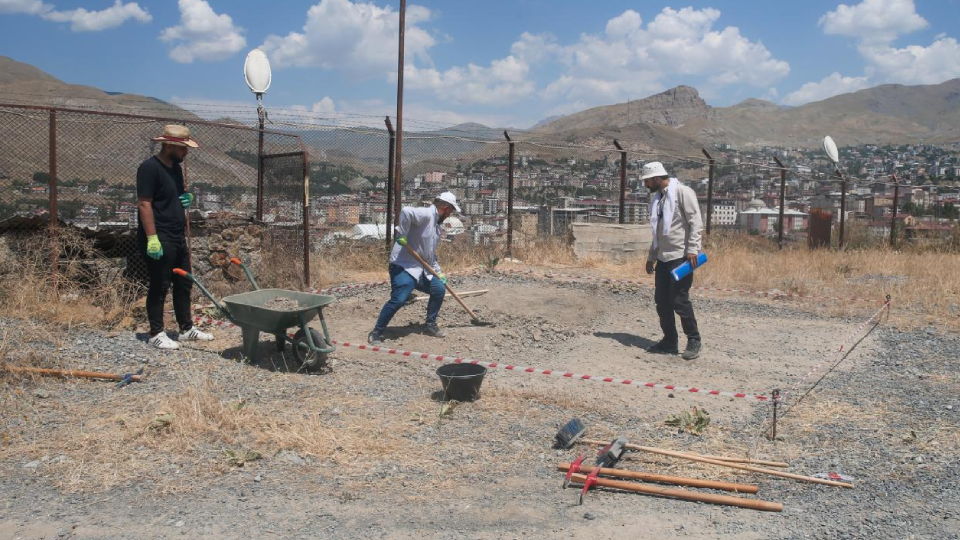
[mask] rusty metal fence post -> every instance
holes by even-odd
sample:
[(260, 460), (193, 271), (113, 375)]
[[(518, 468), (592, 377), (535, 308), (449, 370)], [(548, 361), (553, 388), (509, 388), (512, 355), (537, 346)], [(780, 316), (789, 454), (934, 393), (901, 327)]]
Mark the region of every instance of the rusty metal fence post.
[(59, 246), (57, 239), (57, 228), (59, 215), (57, 187), (58, 180), (57, 161), (57, 111), (52, 108), (49, 112), (49, 170), (48, 190), (51, 248), (51, 273), (55, 288), (58, 280)]
[(784, 220), (785, 206), (785, 193), (786, 169), (778, 157), (774, 157), (775, 161), (780, 168), (780, 173), (781, 177), (780, 182), (779, 210), (778, 233), (778, 249), (783, 250), (783, 240), (785, 224)]
[(309, 187), (309, 153), (306, 144), (300, 139), (298, 139), (302, 149), (303, 169), (303, 223), (304, 235), (303, 239), (304, 243), (303, 247), (304, 281), (303, 285), (308, 289), (310, 286), (310, 210)]
[(387, 116), (384, 121), (389, 134), (388, 160), (387, 193), (385, 229), (386, 248), (390, 249), (393, 242), (392, 237), (394, 224), (394, 200), (399, 201), (400, 197), (397, 189), (400, 185), (394, 181), (395, 175), (395, 154), (396, 134), (394, 130), (389, 117)]
[(626, 224), (626, 218), (625, 204), (626, 186), (627, 153), (617, 139), (613, 141), (615, 146), (620, 152), (621, 161), (620, 166), (619, 202), (619, 224)]
[(709, 153), (705, 149), (701, 149), (703, 154), (709, 161), (708, 184), (706, 228), (706, 234), (709, 235), (711, 231), (712, 223), (713, 197), (713, 190), (715, 174), (715, 161)]
[(845, 177), (837, 166), (837, 172), (841, 179), (841, 199), (839, 228), (838, 249), (842, 251), (844, 244), (846, 209), (846, 193), (847, 183)]
[(890, 244), (891, 248), (894, 248), (896, 244), (896, 221), (898, 210), (899, 182), (898, 178), (894, 175), (893, 177), (895, 184), (890, 230)]
[(505, 129), (503, 133), (509, 145), (508, 178), (508, 182), (507, 221), (507, 255), (512, 257), (512, 246), (514, 222), (513, 218), (514, 202), (515, 158), (515, 144), (511, 139), (507, 131)]
[(263, 212), (264, 172), (264, 162), (263, 158), (264, 152), (264, 136), (265, 112), (262, 107), (258, 107), (258, 124), (259, 128), (258, 135), (258, 166), (257, 189), (256, 214), (256, 218), (258, 222), (262, 222), (263, 218)]

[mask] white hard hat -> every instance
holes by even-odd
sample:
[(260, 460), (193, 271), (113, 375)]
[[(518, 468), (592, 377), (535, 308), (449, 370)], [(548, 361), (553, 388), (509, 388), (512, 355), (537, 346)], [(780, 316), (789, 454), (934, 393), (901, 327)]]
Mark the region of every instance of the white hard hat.
[(641, 180), (645, 180), (649, 178), (667, 176), (669, 176), (661, 162), (650, 162), (645, 164), (642, 168)]
[(451, 205), (457, 213), (461, 213), (461, 210), (457, 203), (456, 196), (452, 192), (446, 191), (437, 196), (436, 199), (442, 201)]

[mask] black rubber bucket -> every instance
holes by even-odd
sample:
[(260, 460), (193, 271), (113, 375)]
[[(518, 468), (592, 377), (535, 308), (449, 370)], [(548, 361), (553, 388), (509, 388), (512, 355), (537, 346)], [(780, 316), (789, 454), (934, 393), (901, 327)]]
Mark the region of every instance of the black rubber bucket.
[(435, 371), (441, 380), (446, 400), (467, 401), (473, 401), (480, 398), (480, 388), (484, 377), (487, 371), (487, 367), (477, 364), (466, 364), (450, 363), (440, 367)]

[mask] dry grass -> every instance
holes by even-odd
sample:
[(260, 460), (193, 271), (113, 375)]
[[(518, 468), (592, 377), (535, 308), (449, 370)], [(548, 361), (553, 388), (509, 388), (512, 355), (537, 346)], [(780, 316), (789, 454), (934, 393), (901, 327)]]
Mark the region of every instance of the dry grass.
[[(141, 288), (122, 279), (114, 279), (102, 274), (85, 259), (85, 254), (92, 251), (92, 242), (84, 238), (74, 229), (62, 229), (55, 239), (45, 235), (34, 235), (22, 242), (15, 262), (17, 271), (0, 278), (0, 307), (7, 316), (69, 326), (115, 327), (132, 328), (135, 312), (141, 303), (135, 302), (141, 292)], [(61, 254), (56, 275), (51, 272), (50, 255), (56, 245)]]

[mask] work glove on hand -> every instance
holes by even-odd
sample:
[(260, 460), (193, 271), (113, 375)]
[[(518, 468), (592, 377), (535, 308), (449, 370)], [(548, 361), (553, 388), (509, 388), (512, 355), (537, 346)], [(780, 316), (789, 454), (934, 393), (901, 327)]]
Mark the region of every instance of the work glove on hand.
[(163, 250), (162, 245), (157, 235), (151, 235), (147, 237), (147, 245), (146, 252), (149, 257), (155, 260), (160, 260), (163, 255)]
[(406, 246), (407, 244), (407, 240), (406, 236), (398, 236), (395, 242), (402, 246)]
[(192, 204), (194, 200), (194, 195), (191, 193), (185, 193), (181, 195), (180, 194), (179, 199), (184, 209), (189, 208)]
[(447, 283), (447, 276), (444, 275), (446, 274), (440, 273), (439, 274), (439, 278), (442, 284), (443, 283), (445, 286)]

